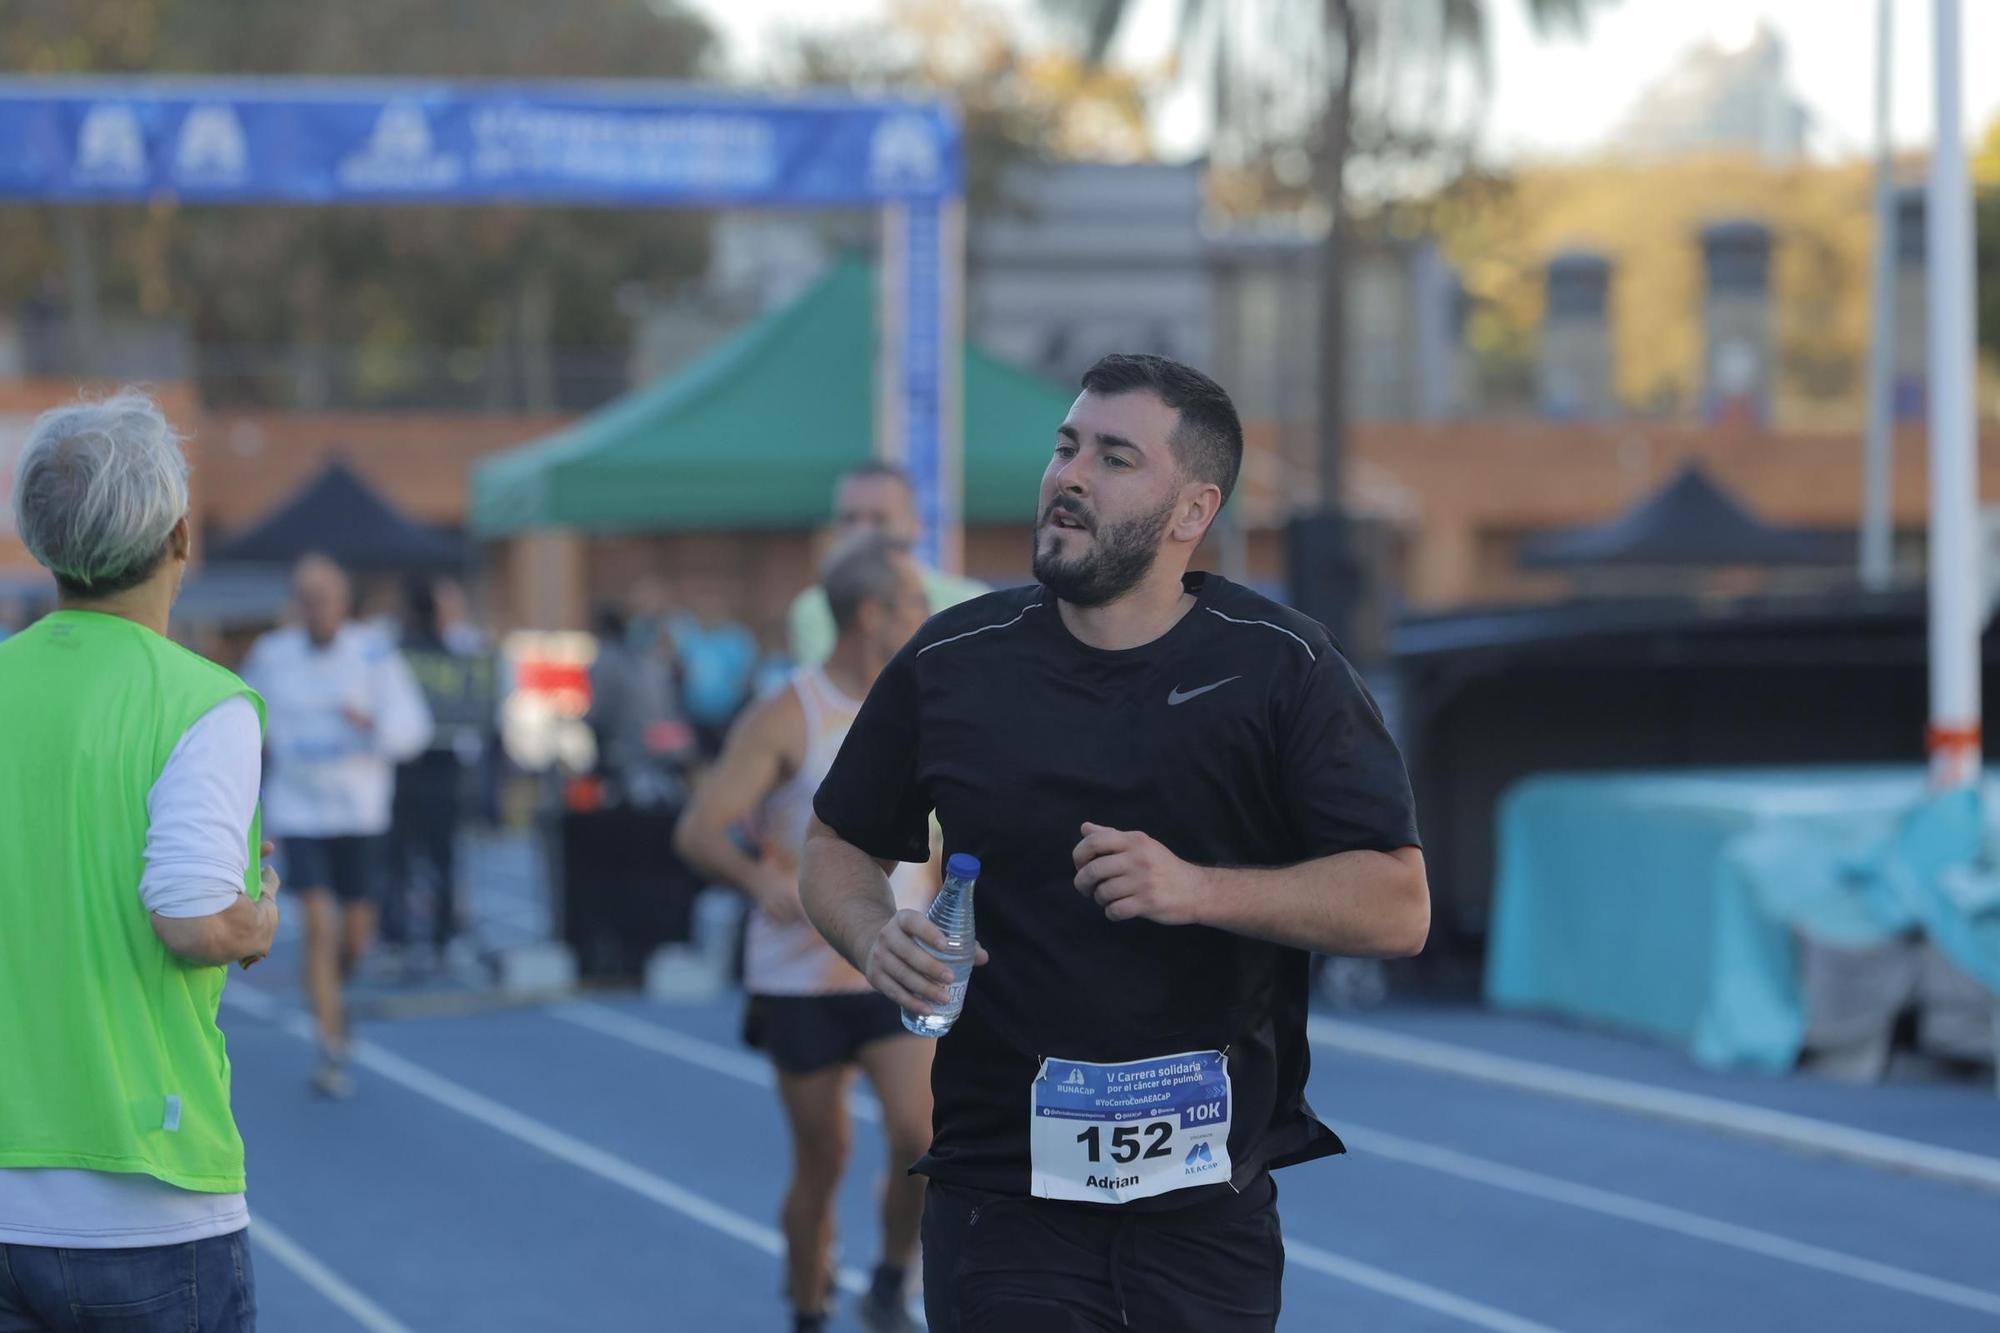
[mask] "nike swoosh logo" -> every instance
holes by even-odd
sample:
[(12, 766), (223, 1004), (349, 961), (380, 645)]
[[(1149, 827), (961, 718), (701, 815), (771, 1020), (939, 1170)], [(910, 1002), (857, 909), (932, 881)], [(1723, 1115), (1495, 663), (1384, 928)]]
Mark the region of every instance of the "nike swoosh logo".
[(1177, 687), (1170, 692), (1168, 699), (1169, 706), (1175, 706), (1216, 689), (1241, 677), (1239, 674), (1193, 690), (1183, 691)]

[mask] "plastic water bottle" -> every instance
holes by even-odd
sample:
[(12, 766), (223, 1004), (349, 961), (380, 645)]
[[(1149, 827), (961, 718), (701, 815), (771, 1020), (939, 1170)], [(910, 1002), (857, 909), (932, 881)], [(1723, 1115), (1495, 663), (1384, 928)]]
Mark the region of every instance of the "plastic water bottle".
[(953, 975), (946, 1002), (931, 1014), (917, 1015), (904, 1008), (901, 1021), (907, 1030), (919, 1036), (938, 1038), (950, 1030), (961, 1011), (975, 955), (973, 891), (981, 867), (977, 857), (962, 853), (949, 857), (942, 889), (927, 912), (927, 918), (943, 933), (947, 946), (942, 952), (924, 944), (925, 950), (949, 965)]

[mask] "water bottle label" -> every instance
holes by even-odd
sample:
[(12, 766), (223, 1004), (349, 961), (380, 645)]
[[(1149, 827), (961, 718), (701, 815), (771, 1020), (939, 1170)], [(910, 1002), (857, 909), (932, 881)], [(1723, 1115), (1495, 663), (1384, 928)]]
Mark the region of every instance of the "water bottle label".
[(1043, 1198), (1115, 1204), (1230, 1180), (1232, 1169), (1228, 1146), (1232, 1101), (1230, 1080), (1222, 1052), (1206, 1050), (1109, 1065), (1048, 1058), (1031, 1087), (1031, 1192)]

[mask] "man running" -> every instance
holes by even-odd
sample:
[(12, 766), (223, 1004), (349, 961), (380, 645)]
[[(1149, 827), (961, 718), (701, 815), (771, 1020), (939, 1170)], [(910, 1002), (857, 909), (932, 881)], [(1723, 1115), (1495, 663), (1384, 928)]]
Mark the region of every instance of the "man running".
[(943, 1001), (950, 970), (922, 946), (944, 941), (920, 913), (896, 908), (883, 867), (930, 855), (929, 816), (935, 809), (948, 849), (982, 859), (976, 920), (991, 961), (973, 972), (961, 1015), (936, 1054), (934, 1139), (918, 1167), (931, 1181), (922, 1238), (931, 1333), (1031, 1333), (1128, 1327), (1158, 1333), (1265, 1333), (1278, 1319), (1283, 1258), (1271, 1170), (1342, 1151), (1305, 1101), (1307, 980), (1310, 955), (1409, 955), (1429, 930), (1428, 889), (1406, 774), (1373, 701), (1320, 624), (1219, 577), (1186, 570), (1239, 473), (1242, 432), (1228, 395), (1207, 376), (1159, 356), (1111, 356), (1093, 366), (1057, 435), (1040, 493), (1031, 585), (979, 598), (936, 616), (879, 676), (818, 796), (801, 878), (804, 907), (829, 940), (891, 1000), (926, 1011)]
[(312, 1086), (325, 1097), (346, 1097), (353, 1090), (348, 1069), (349, 1032), (341, 992), (373, 939), (381, 874), (381, 843), (390, 826), (394, 767), (424, 751), (433, 728), (422, 694), (389, 638), (375, 630), (349, 621), (350, 595), (347, 578), (331, 560), (316, 555), (300, 561), (293, 576), (296, 623), (258, 639), (244, 665), (243, 676), (267, 703), (268, 716), (264, 803), (264, 829), (280, 840), (285, 871), (304, 905), (304, 976), (320, 1039), (321, 1059)]
[[(903, 1306), (907, 1272), (916, 1252), (926, 1182), (905, 1172), (929, 1144), (931, 1045), (904, 1031), (896, 1005), (870, 990), (868, 981), (824, 943), (802, 916), (796, 867), (814, 797), (868, 689), (883, 667), (924, 622), (927, 601), (918, 568), (900, 542), (865, 534), (834, 551), (821, 580), (836, 626), (835, 643), (824, 664), (800, 669), (785, 687), (754, 706), (733, 726), (721, 755), (677, 827), (676, 847), (692, 866), (747, 893), (754, 905), (746, 939), (747, 1041), (765, 1051), (776, 1070), (779, 1093), (793, 1136), (794, 1164), (782, 1212), (795, 1331), (809, 1333), (825, 1328), (833, 1275), (834, 1201), (850, 1143), (846, 1098), (854, 1066), (864, 1069), (880, 1103), (891, 1168), (882, 1192), (882, 1256), (856, 1315), (874, 1333), (915, 1330)], [(914, 910), (926, 906), (932, 886), (923, 866), (901, 867), (883, 890)], [(745, 827), (758, 850), (747, 854), (731, 834)]]

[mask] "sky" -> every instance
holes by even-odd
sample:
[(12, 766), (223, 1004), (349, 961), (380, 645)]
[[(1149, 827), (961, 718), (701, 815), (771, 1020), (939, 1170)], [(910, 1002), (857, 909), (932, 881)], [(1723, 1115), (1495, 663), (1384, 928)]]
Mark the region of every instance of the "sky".
[[(1707, 38), (1731, 48), (1747, 45), (1760, 21), (1770, 24), (1788, 48), (1790, 81), (1814, 120), (1814, 155), (1840, 157), (1867, 154), (1873, 145), (1876, 0), (1628, 0), (1596, 13), (1585, 39), (1540, 39), (1530, 30), (1518, 1), (1492, 0), (1495, 89), (1485, 137), (1486, 154), (1495, 162), (1568, 155), (1590, 149), (1622, 117), (1640, 90), (1674, 66), (1682, 53)], [(738, 66), (755, 64), (771, 31), (815, 28), (882, 16), (887, 0), (683, 0), (706, 14), (722, 30)], [(1932, 0), (1894, 0), (1892, 130), (1899, 147), (1922, 147), (1930, 141), (1932, 120)], [(1155, 136), (1163, 156), (1174, 159), (1200, 153), (1206, 131), (1198, 96), (1164, 98), (1155, 117)], [(1967, 57), (1962, 60), (1963, 117), (1969, 138), (2000, 115), (2000, 60)], [(1173, 27), (1174, 0), (1140, 0), (1148, 9), (1114, 55), (1151, 64), (1163, 54)], [(2000, 0), (1961, 0), (1965, 52), (2000, 52)], [(1037, 0), (992, 0), (996, 7), (1036, 25)]]

